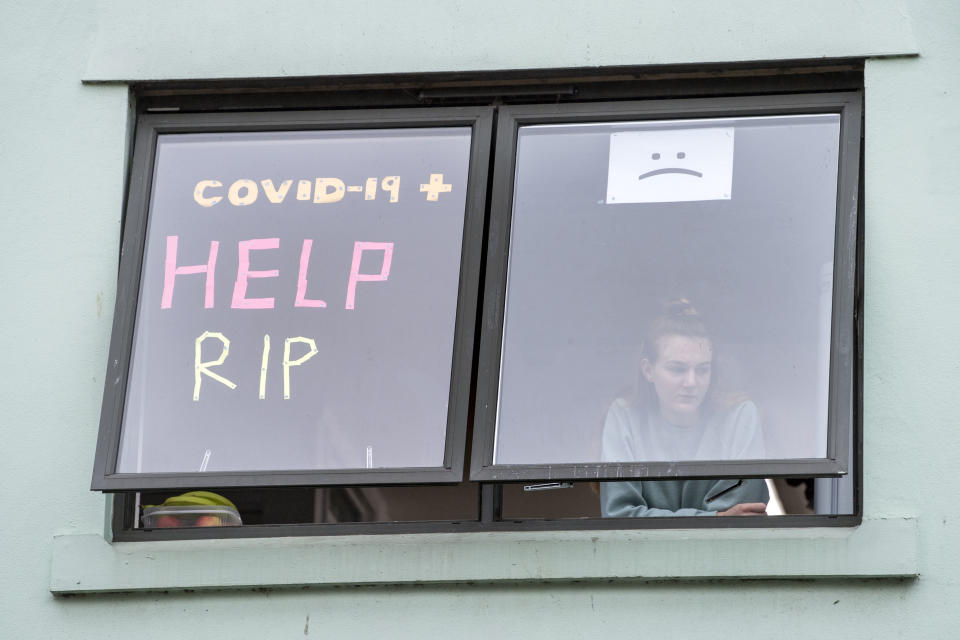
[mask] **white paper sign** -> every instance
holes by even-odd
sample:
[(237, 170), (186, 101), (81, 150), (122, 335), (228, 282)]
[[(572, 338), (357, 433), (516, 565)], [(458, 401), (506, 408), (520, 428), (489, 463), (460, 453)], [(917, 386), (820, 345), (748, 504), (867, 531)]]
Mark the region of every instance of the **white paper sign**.
[(675, 202), (731, 199), (734, 145), (734, 127), (714, 128), (673, 129), (612, 133), (610, 142), (606, 204)]

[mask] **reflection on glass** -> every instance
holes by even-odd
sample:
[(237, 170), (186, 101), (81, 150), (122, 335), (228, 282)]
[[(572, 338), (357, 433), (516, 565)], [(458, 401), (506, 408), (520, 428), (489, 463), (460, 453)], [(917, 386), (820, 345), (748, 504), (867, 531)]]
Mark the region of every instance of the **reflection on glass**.
[[(494, 460), (499, 465), (825, 458), (840, 118), (836, 113), (811, 115), (523, 126), (518, 136)], [(664, 300), (692, 300), (711, 332), (663, 339), (654, 354), (642, 334), (662, 316)], [(765, 499), (761, 488), (747, 482), (711, 501), (712, 507)], [(660, 361), (664, 351), (683, 362), (689, 382)], [(703, 501), (737, 480), (698, 488)], [(700, 428), (692, 429), (682, 424), (695, 415)], [(654, 396), (642, 399), (641, 378)]]

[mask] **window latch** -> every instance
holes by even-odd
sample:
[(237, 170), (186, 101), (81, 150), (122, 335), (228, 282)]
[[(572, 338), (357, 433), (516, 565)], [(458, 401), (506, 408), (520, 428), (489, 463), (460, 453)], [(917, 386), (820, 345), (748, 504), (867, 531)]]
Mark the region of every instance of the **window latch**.
[(526, 492), (559, 489), (568, 489), (573, 487), (573, 482), (552, 482), (550, 483), (544, 483), (528, 485), (524, 485), (523, 490)]

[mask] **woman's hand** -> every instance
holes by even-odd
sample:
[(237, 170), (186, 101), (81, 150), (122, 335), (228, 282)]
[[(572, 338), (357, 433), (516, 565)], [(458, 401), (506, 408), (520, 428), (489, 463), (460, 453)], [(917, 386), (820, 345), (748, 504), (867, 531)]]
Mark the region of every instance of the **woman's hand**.
[(718, 512), (717, 516), (743, 516), (766, 515), (766, 504), (761, 502), (756, 503), (743, 503), (737, 504), (727, 510)]

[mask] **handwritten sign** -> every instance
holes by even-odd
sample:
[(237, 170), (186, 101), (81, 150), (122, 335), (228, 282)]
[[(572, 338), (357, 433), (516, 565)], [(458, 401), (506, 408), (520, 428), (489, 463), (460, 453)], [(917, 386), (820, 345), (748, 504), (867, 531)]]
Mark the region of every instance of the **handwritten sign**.
[(716, 200), (730, 200), (732, 191), (734, 144), (734, 127), (700, 127), (621, 132), (611, 133), (607, 190), (607, 204), (678, 202)]
[(122, 472), (236, 471), (440, 466), (443, 458), (470, 142), (469, 127), (380, 130), (161, 135), (158, 141), (134, 341), (117, 471)]

